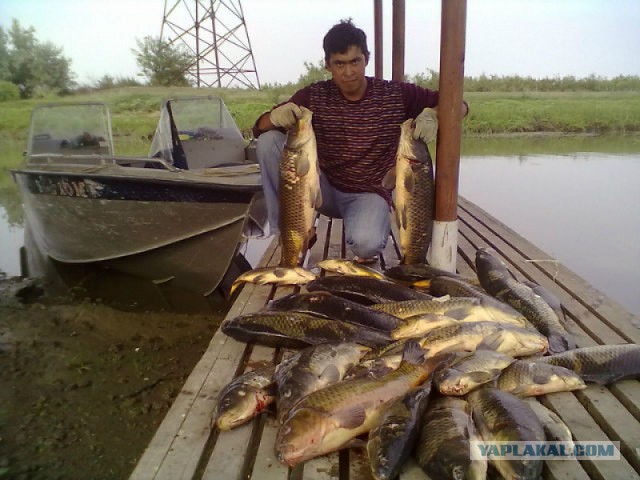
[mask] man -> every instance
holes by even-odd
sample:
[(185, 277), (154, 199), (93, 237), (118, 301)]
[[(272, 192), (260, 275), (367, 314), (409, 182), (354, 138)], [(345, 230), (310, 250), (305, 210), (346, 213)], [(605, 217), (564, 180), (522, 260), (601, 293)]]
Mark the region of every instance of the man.
[(257, 156), (260, 164), (271, 233), (278, 234), (279, 210), (278, 198), (279, 164), (286, 137), (283, 132), (293, 127), (302, 105), (313, 112), (313, 125), (317, 141), (322, 199), (321, 213), (331, 217), (343, 219), (347, 244), (353, 252), (357, 261), (371, 264), (385, 246), (389, 235), (391, 192), (381, 185), (386, 172), (395, 167), (395, 155), (399, 139), (401, 123), (409, 118), (416, 118), (414, 137), (428, 143), (435, 139), (437, 132), (437, 118), (438, 92), (407, 83), (380, 80), (364, 76), (369, 57), (365, 33), (348, 19), (334, 25), (324, 37), (325, 66), (333, 76), (331, 80), (314, 83), (298, 91), (286, 102), (261, 115), (254, 125), (253, 132), (257, 139)]

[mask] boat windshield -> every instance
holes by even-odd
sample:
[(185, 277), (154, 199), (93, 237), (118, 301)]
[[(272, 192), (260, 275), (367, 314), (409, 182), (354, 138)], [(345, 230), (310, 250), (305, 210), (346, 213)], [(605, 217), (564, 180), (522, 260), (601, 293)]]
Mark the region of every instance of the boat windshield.
[[(217, 97), (211, 96), (168, 100), (163, 106), (148, 156), (164, 159), (180, 168), (197, 168), (217, 166), (221, 163), (232, 164), (244, 161), (244, 139), (222, 99)], [(214, 150), (218, 155), (213, 155)]]
[(50, 104), (35, 107), (32, 113), (27, 149), (27, 156), (52, 155), (113, 155), (113, 143), (109, 111), (105, 105), (100, 103), (85, 103), (81, 104)]

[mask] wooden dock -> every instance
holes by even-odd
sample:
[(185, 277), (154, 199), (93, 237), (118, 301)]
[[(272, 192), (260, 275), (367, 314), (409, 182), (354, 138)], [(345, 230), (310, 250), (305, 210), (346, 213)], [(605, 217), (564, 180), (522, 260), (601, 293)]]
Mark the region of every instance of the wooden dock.
[[(186, 479), (235, 480), (245, 479), (274, 480), (371, 480), (366, 456), (361, 449), (345, 450), (312, 460), (290, 469), (277, 461), (274, 454), (274, 442), (277, 428), (274, 417), (263, 414), (248, 424), (228, 432), (220, 432), (211, 426), (211, 418), (218, 393), (232, 378), (265, 362), (279, 361), (281, 353), (274, 349), (240, 343), (218, 331), (188, 379), (133, 472), (130, 479)], [(599, 344), (640, 343), (640, 319), (625, 310), (554, 259), (470, 202), (460, 199), (459, 207), (458, 272), (465, 275), (474, 275), (475, 252), (478, 247), (489, 246), (496, 250), (518, 277), (536, 282), (556, 294), (562, 302), (576, 342), (581, 347)], [(545, 463), (544, 478), (582, 480), (590, 479), (607, 480), (640, 478), (640, 381), (627, 379), (606, 387), (591, 384), (582, 392), (547, 394), (541, 401), (561, 416), (573, 433), (575, 441), (619, 441), (622, 458), (616, 461), (550, 461)], [(323, 258), (346, 257), (341, 221), (321, 217), (317, 225), (318, 241), (308, 253), (304, 266), (312, 267)], [(229, 311), (227, 318), (256, 311), (272, 299), (291, 293), (295, 288), (246, 285)], [(384, 269), (398, 263), (398, 247), (391, 239), (380, 259)], [(410, 462), (400, 478), (404, 480), (428, 479), (415, 462)], [(279, 250), (275, 240), (266, 251), (260, 266), (275, 265), (279, 259)]]

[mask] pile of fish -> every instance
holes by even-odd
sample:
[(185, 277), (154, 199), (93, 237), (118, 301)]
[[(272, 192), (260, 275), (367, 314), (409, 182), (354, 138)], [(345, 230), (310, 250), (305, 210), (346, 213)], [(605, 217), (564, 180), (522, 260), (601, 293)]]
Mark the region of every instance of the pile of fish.
[[(481, 479), (487, 476), (488, 462), (470, 458), (472, 440), (521, 442), (551, 440), (572, 442), (571, 432), (557, 415), (528, 397), (587, 388), (585, 382), (607, 384), (626, 378), (640, 378), (640, 345), (630, 344), (577, 348), (558, 313), (529, 285), (519, 282), (489, 249), (479, 249), (475, 260), (479, 279), (470, 279), (420, 264), (399, 265), (381, 273), (346, 260), (326, 260), (318, 266), (339, 275), (315, 276), (305, 284), (307, 291), (277, 299), (258, 312), (229, 319), (222, 324), (222, 332), (240, 341), (290, 349), (281, 364), (240, 375), (220, 392), (213, 422), (223, 432), (249, 421), (265, 409), (276, 414), (279, 426), (274, 447), (279, 461), (290, 466), (348, 447), (365, 446), (374, 479), (393, 479), (411, 454), (432, 479)], [(490, 461), (503, 478), (538, 479), (542, 470), (542, 459)]]

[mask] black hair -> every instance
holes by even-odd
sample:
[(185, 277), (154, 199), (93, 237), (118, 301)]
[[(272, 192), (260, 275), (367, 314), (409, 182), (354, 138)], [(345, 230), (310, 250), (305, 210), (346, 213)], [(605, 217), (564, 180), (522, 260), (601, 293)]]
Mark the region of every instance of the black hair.
[(325, 54), (325, 61), (328, 65), (331, 54), (338, 53), (344, 53), (352, 46), (356, 46), (360, 48), (365, 57), (365, 63), (368, 63), (370, 53), (367, 47), (366, 35), (364, 31), (354, 25), (351, 18), (341, 20), (340, 23), (336, 24), (328, 31), (323, 40), (323, 47)]

